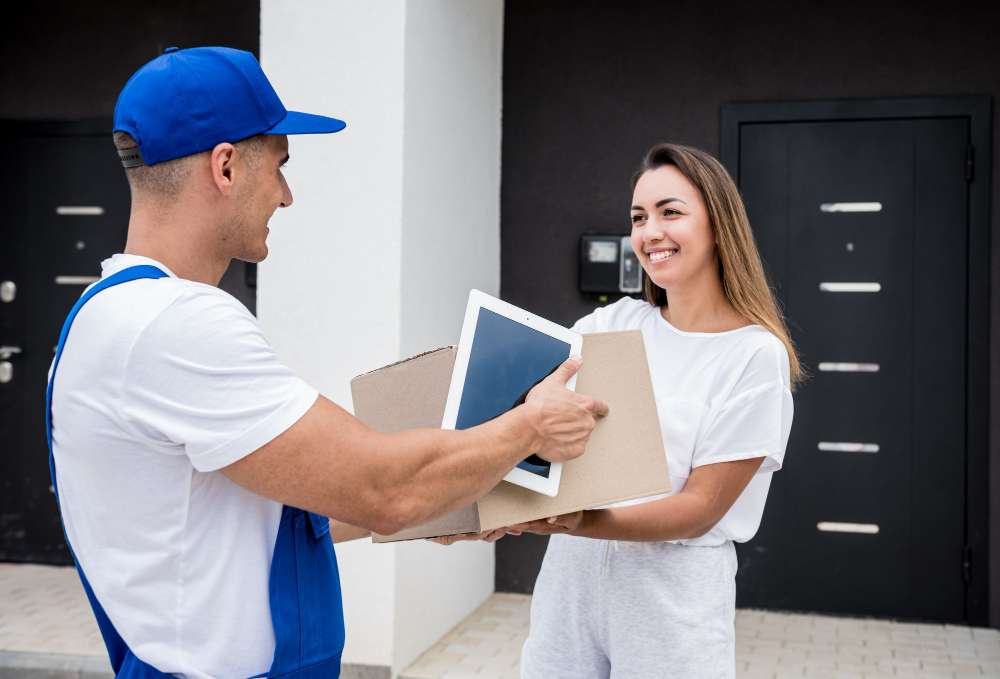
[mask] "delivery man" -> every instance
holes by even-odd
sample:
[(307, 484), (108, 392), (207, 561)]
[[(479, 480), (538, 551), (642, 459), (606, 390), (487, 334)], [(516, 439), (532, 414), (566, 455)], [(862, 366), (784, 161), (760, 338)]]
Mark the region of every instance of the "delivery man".
[(337, 132), (346, 125), (337, 119), (286, 111), (252, 54), (225, 48), (169, 49), (131, 77), (116, 102), (114, 139), (130, 185), (132, 204), (126, 250), (104, 262), (102, 279), (87, 290), (68, 317), (59, 340), (48, 387), (50, 461), (66, 533), (118, 677), (318, 678), (339, 676), (344, 636), (339, 577), (332, 542), (414, 526), (471, 502), (492, 488), (518, 462), (534, 452), (553, 462), (580, 456), (598, 415), (607, 413), (607, 405), (564, 389), (582, 359), (572, 359), (529, 394), (526, 404), (491, 422), (466, 431), (417, 430), (390, 435), (376, 433), (309, 387), (279, 362), (257, 322), (239, 302), (216, 287), (232, 258), (258, 263), (266, 257), (267, 222), (276, 208), (290, 206), (293, 198), (279, 168), (288, 160), (286, 135)]

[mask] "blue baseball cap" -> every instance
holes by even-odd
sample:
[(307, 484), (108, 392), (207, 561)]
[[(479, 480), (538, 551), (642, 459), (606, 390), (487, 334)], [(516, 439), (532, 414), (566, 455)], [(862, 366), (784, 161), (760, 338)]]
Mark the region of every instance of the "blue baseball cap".
[(119, 150), (122, 166), (150, 165), (209, 150), (224, 142), (235, 142), (258, 134), (281, 135), (331, 133), (343, 130), (347, 123), (334, 118), (286, 110), (254, 56), (249, 52), (223, 47), (201, 47), (181, 50), (172, 47), (141, 68), (130, 78), (118, 98), (115, 110), (113, 132), (122, 131), (129, 133), (138, 143), (138, 149)]

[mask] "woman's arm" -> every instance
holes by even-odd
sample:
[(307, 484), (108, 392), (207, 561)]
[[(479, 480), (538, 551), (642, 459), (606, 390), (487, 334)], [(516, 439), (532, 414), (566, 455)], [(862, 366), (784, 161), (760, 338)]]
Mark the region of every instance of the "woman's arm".
[(691, 539), (705, 535), (718, 523), (739, 497), (763, 462), (763, 457), (704, 465), (694, 469), (681, 493), (657, 501), (631, 506), (578, 512), (512, 526), (507, 529), (508, 534), (524, 531), (542, 534), (566, 533), (589, 538), (640, 542)]

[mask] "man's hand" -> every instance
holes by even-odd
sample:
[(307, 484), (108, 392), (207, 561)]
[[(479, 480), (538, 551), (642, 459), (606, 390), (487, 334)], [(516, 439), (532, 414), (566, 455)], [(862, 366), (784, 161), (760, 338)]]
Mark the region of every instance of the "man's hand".
[(499, 528), (494, 530), (477, 533), (470, 533), (444, 536), (433, 538), (427, 538), (427, 540), (443, 545), (450, 545), (460, 541), (469, 541), (482, 540), (490, 543), (494, 542), (506, 534), (506, 528)]
[(579, 361), (569, 360), (529, 393), (524, 404), (493, 420), (466, 430), (421, 429), (385, 434), (374, 431), (322, 395), (295, 424), (256, 451), (219, 470), (225, 477), (256, 494), (387, 536), (411, 526), (419, 525), (466, 505), (488, 492), (519, 462), (535, 452), (556, 463), (580, 456), (595, 424), (593, 418), (609, 411), (603, 402), (565, 390), (564, 384), (579, 368)]
[(506, 532), (512, 535), (518, 535), (522, 532), (529, 532), (542, 535), (547, 535), (567, 533), (571, 533), (579, 528), (583, 520), (584, 511), (578, 511), (567, 514), (557, 516), (546, 519), (527, 522), (507, 527)]
[(565, 388), (566, 382), (579, 371), (583, 356), (575, 355), (568, 359), (548, 377), (531, 390), (525, 400), (525, 405), (533, 409), (536, 414), (537, 427), (541, 440), (541, 446), (536, 455), (551, 462), (565, 462), (579, 457), (583, 452), (596, 423), (594, 417), (607, 415), (609, 411), (608, 405), (597, 399), (575, 393)]

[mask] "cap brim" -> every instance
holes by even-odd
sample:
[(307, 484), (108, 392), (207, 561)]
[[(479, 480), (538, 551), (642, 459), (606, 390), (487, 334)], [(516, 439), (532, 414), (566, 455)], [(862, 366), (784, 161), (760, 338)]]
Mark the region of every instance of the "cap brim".
[(322, 134), (338, 132), (346, 127), (346, 123), (341, 120), (329, 117), (293, 111), (288, 111), (286, 117), (264, 133), (268, 135)]

